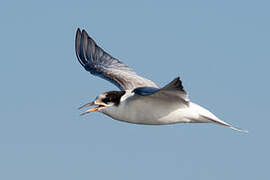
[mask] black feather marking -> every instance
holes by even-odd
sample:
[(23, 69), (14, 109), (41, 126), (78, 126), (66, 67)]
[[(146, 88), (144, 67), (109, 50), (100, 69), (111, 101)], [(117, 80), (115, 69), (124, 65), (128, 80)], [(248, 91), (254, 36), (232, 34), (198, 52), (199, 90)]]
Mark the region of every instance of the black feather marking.
[(102, 99), (102, 103), (103, 101), (106, 105), (107, 104), (111, 102), (117, 106), (120, 104), (120, 100), (121, 98), (125, 93), (125, 91), (110, 91), (106, 93), (106, 97)]
[(181, 82), (180, 77), (178, 77), (176, 78), (164, 87), (161, 89), (168, 90), (178, 90), (183, 92), (186, 93), (182, 84), (182, 80)]

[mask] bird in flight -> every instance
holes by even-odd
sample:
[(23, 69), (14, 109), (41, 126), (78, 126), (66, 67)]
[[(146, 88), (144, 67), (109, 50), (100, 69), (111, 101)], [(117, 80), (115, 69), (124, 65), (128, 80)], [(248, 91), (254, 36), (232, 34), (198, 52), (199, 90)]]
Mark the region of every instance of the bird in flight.
[(162, 125), (178, 123), (212, 123), (226, 126), (238, 131), (247, 132), (247, 131), (235, 127), (223, 121), (218, 118), (208, 110), (190, 101), (187, 93), (184, 89), (179, 76), (163, 87), (159, 87), (157, 84), (150, 80), (137, 75), (133, 70), (117, 59), (113, 57), (98, 46), (93, 39), (89, 36), (85, 30), (81, 31), (78, 27), (76, 34), (75, 45), (76, 55), (79, 62), (84, 68), (92, 74), (108, 80), (117, 86), (121, 91), (110, 91), (100, 94), (95, 100), (80, 107), (80, 109), (92, 106), (96, 107), (87, 110), (80, 115), (83, 115), (95, 111), (103, 113), (114, 119), (130, 123), (150, 125)]

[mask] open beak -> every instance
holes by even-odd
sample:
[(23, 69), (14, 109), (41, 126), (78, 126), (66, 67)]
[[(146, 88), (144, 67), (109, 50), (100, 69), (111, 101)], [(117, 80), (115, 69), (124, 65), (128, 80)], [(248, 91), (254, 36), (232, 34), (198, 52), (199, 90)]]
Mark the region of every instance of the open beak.
[(78, 109), (82, 109), (83, 108), (92, 106), (96, 105), (95, 101), (94, 101), (90, 103), (88, 103), (86, 104), (78, 108)]
[[(101, 108), (103, 107), (101, 106), (100, 106), (93, 108), (89, 109), (84, 112), (80, 114), (81, 116), (91, 112), (97, 111)], [(88, 103), (78, 108), (81, 109), (87, 107), (94, 106), (95, 105), (99, 105), (95, 103), (95, 101), (94, 101), (90, 103)]]

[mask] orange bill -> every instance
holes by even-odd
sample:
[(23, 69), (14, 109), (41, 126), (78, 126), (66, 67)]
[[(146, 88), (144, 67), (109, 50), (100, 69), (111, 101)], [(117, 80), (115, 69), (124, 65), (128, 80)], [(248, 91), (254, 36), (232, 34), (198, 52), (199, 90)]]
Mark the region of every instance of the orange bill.
[(99, 107), (95, 107), (95, 108), (90, 109), (86, 111), (79, 115), (81, 115), (81, 116), (86, 114), (92, 112), (99, 110)]

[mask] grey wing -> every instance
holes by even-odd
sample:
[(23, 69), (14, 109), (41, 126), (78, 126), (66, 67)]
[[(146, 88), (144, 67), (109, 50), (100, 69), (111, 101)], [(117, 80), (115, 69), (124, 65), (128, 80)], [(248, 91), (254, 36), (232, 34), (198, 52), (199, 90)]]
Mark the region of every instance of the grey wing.
[(155, 88), (142, 88), (140, 87), (133, 90), (136, 96), (134, 96), (135, 101), (136, 100), (141, 100), (145, 102), (153, 102), (153, 104), (158, 105), (162, 104), (167, 107), (175, 108), (184, 107), (188, 107), (189, 105), (189, 100), (188, 95), (184, 89), (182, 85), (182, 83), (179, 77), (177, 77), (172, 81), (168, 84), (162, 88), (159, 89)]
[(114, 84), (122, 90), (134, 89), (138, 87), (159, 87), (155, 83), (149, 80), (138, 75), (122, 62), (108, 54), (97, 45), (93, 39), (89, 37), (89, 36), (85, 30), (82, 31), (78, 28), (76, 35), (75, 45), (76, 53), (78, 60), (83, 67), (92, 74), (96, 75), (108, 80)]
[(159, 93), (170, 94), (176, 97), (182, 101), (183, 101), (184, 104), (188, 105), (189, 103), (189, 98), (187, 93), (184, 89), (183, 85), (182, 84), (182, 80), (181, 82), (180, 77), (177, 77), (168, 84), (162, 88), (161, 89)]

